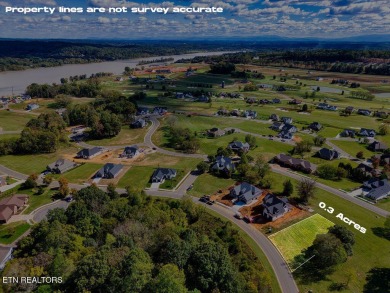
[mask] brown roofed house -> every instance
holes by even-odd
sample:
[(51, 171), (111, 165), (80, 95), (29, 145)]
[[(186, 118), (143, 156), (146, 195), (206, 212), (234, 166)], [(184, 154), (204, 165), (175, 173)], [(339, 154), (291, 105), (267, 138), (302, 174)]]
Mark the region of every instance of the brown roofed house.
[(0, 223), (5, 223), (14, 215), (19, 211), (27, 204), (28, 200), (28, 196), (26, 195), (15, 194), (13, 196), (5, 198), (0, 201)]

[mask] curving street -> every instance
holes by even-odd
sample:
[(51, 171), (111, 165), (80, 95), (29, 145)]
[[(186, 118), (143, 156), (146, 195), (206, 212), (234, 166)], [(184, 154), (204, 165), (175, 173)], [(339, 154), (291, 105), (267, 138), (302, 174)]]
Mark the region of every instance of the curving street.
[[(299, 291), (292, 275), (286, 263), (279, 252), (267, 237), (250, 225), (241, 220), (234, 218), (234, 211), (217, 204), (211, 206), (200, 202), (197, 197), (191, 197), (193, 201), (210, 209), (229, 220), (235, 223), (239, 228), (250, 236), (265, 254), (272, 267), (277, 279), (282, 292), (294, 293)], [(155, 116), (150, 116), (151, 125), (144, 138), (144, 143), (138, 145), (144, 145), (154, 149), (158, 152), (169, 156), (184, 157), (207, 159), (207, 155), (195, 154), (188, 154), (171, 151), (163, 149), (155, 145), (152, 140), (153, 135), (161, 124)], [(353, 203), (384, 217), (390, 215), (390, 213), (373, 205), (350, 196), (336, 189), (321, 183), (316, 182), (316, 186), (337, 196)], [(173, 191), (151, 190), (145, 190), (146, 194), (153, 196), (181, 199), (186, 193), (187, 188), (198, 178), (197, 174), (191, 173), (182, 183), (177, 190)], [(34, 221), (38, 222), (45, 218), (47, 213), (50, 209), (58, 207), (65, 208), (70, 204), (62, 200), (39, 208), (30, 214)], [(299, 180), (306, 177), (304, 176), (279, 167), (270, 165), (273, 172)], [(27, 175), (12, 170), (4, 166), (0, 165), (0, 172), (4, 173), (19, 179), (26, 179)], [(69, 184), (70, 188), (79, 189), (84, 188), (88, 185)], [(92, 147), (86, 143), (80, 141), (78, 144), (83, 147)], [(112, 146), (108, 149), (116, 149), (123, 148), (123, 146)], [(238, 130), (243, 133), (259, 136), (260, 135), (242, 131)], [(124, 193), (126, 189), (117, 189), (118, 192)], [(51, 186), (56, 186), (59, 182), (53, 182)], [(106, 186), (98, 186), (104, 190)]]

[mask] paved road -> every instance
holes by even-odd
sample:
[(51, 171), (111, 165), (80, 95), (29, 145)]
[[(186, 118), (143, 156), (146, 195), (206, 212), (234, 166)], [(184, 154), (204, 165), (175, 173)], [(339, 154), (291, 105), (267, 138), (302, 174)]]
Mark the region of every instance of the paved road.
[[(316, 186), (319, 188), (335, 195), (353, 203), (373, 212), (381, 216), (386, 217), (390, 215), (390, 212), (389, 212), (369, 203), (363, 201), (349, 195), (339, 190), (318, 182), (317, 181)], [(278, 166), (275, 166), (271, 165), (271, 168), (273, 172), (284, 175), (297, 180), (302, 180), (300, 179), (305, 178), (307, 177), (290, 171), (288, 169), (284, 169)]]
[(175, 152), (167, 150), (160, 148), (153, 143), (152, 141), (152, 137), (155, 132), (158, 128), (160, 124), (160, 123), (156, 117), (152, 116), (151, 115), (150, 120), (152, 124), (145, 136), (144, 140), (144, 144), (150, 147), (151, 148), (156, 149), (157, 152), (168, 155), (173, 156), (179, 157), (196, 158), (200, 158), (205, 160), (207, 159), (207, 155), (195, 154), (188, 154)]
[[(18, 179), (25, 180), (29, 177), (26, 175), (21, 173), (8, 168), (2, 165), (0, 165), (0, 172), (1, 172), (10, 176), (11, 177), (17, 178)], [(27, 161), (26, 164), (28, 163)]]
[(35, 210), (30, 214), (34, 222), (39, 222), (46, 218), (46, 216), (49, 210), (51, 210), (55, 208), (63, 208), (65, 209), (71, 204), (63, 200), (59, 200), (47, 205), (45, 205)]
[(356, 159), (356, 158), (352, 156), (336, 145), (332, 143), (328, 138), (326, 141), (326, 142), (328, 145), (341, 154), (341, 156), (345, 157), (349, 159)]

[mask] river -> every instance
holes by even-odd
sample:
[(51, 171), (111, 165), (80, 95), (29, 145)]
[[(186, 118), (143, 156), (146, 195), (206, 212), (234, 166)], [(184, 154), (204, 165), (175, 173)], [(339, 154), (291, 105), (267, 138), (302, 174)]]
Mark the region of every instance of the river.
[[(21, 71), (12, 71), (0, 72), (0, 97), (13, 94), (21, 94), (25, 92), (26, 87), (32, 83), (37, 83), (41, 84), (46, 83), (60, 83), (60, 79), (64, 77), (66, 78), (70, 76), (86, 74), (88, 76), (95, 73), (102, 72), (111, 72), (114, 74), (121, 74), (126, 66), (131, 67), (135, 67), (142, 60), (152, 60), (162, 58), (167, 58), (172, 57), (175, 61), (184, 58), (192, 58), (198, 56), (205, 56), (218, 55), (231, 52), (203, 52), (198, 53), (184, 54), (179, 55), (163, 56), (157, 56), (146, 58), (142, 58), (126, 60), (121, 60), (97, 63), (81, 64), (72, 64), (56, 67), (34, 68)], [(146, 68), (149, 65), (145, 65)]]

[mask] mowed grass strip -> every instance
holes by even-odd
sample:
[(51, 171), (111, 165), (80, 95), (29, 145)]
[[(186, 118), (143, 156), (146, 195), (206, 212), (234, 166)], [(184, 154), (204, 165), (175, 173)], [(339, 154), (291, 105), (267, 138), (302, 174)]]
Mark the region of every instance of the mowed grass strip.
[(76, 183), (83, 183), (93, 176), (102, 166), (103, 168), (103, 164), (98, 164), (86, 163), (84, 164), (79, 166), (61, 175), (69, 180), (69, 182)]
[(316, 214), (299, 222), (276, 233), (268, 237), (279, 250), (289, 265), (293, 264), (294, 257), (300, 254), (305, 249), (311, 246), (317, 234), (322, 234), (327, 233), (329, 227), (333, 226), (335, 224), (329, 220), (318, 214)]

